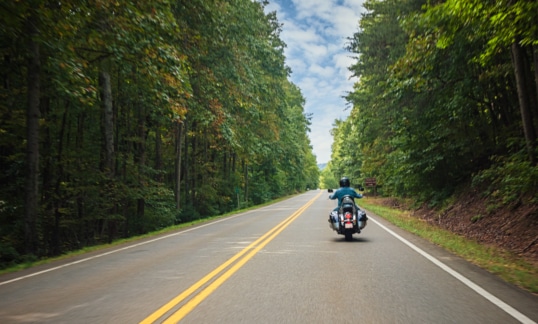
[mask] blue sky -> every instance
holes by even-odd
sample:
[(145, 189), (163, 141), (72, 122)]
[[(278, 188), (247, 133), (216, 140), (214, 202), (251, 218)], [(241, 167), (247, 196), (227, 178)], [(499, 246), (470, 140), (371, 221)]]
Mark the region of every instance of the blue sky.
[(313, 114), (312, 119), (311, 131), (309, 135), (318, 163), (325, 163), (330, 160), (332, 140), (330, 132), (335, 119), (345, 119), (349, 114), (351, 107), (343, 97), (350, 92), (356, 79), (352, 79), (348, 67), (353, 63), (352, 54), (344, 50), (349, 38), (358, 30), (358, 25), (361, 14), (365, 11), (362, 6), (363, 0), (269, 0), (269, 4), (266, 8), (267, 12), (277, 11), (278, 22), (283, 23), (281, 38), (287, 45), (285, 52), (287, 65), (292, 69), (291, 81), (299, 87), (306, 101), (305, 112)]

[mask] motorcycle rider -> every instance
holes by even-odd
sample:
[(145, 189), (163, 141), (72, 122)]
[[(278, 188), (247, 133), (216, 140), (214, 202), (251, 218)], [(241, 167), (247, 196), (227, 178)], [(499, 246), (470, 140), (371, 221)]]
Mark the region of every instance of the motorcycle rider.
[[(350, 196), (354, 198), (363, 198), (363, 195), (358, 193), (354, 189), (350, 187), (350, 179), (344, 176), (340, 179), (339, 183), (341, 187), (328, 197), (332, 200), (338, 199), (338, 205), (331, 213), (329, 217), (329, 222), (335, 223), (337, 218), (334, 216), (338, 214), (338, 209), (340, 208), (342, 201), (343, 196)], [(364, 222), (362, 227), (366, 226), (367, 217), (364, 213), (363, 216), (359, 221)], [(358, 214), (359, 209), (360, 209), (356, 203), (355, 205)]]

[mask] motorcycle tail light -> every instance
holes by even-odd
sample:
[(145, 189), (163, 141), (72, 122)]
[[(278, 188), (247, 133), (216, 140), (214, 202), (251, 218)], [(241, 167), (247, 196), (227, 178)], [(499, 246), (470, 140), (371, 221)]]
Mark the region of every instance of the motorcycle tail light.
[(349, 219), (353, 218), (351, 216), (351, 213), (346, 213), (345, 216), (345, 218), (349, 220)]

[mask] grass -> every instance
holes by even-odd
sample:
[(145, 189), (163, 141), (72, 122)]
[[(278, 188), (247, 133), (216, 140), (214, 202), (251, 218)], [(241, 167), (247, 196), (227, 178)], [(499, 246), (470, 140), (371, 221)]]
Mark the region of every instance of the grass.
[(359, 202), (363, 207), (401, 228), (427, 240), (437, 245), (498, 276), (508, 282), (523, 288), (533, 293), (538, 293), (538, 267), (526, 261), (514, 254), (500, 248), (489, 246), (485, 246), (461, 236), (435, 226), (430, 224), (423, 220), (411, 216), (409, 212), (383, 206), (376, 204), (375, 199), (364, 199)]

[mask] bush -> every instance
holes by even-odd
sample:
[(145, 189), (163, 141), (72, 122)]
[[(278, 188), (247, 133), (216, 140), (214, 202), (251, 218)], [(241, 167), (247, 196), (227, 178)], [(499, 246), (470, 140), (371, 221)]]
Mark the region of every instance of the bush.
[(21, 257), (19, 254), (12, 245), (5, 242), (0, 242), (0, 269), (3, 269), (18, 263), (19, 262)]
[(179, 215), (176, 219), (176, 223), (178, 224), (185, 223), (195, 220), (197, 220), (201, 218), (201, 216), (194, 206), (192, 204), (188, 204), (184, 206), (183, 207)]
[(493, 163), (490, 168), (481, 171), (473, 177), (473, 186), (485, 187), (484, 194), (492, 199), (496, 200), (504, 205), (508, 205), (522, 199), (528, 199), (527, 203), (538, 203), (538, 198), (536, 194), (538, 190), (538, 168), (529, 162), (526, 154), (521, 153), (506, 157), (495, 156), (491, 158)]

